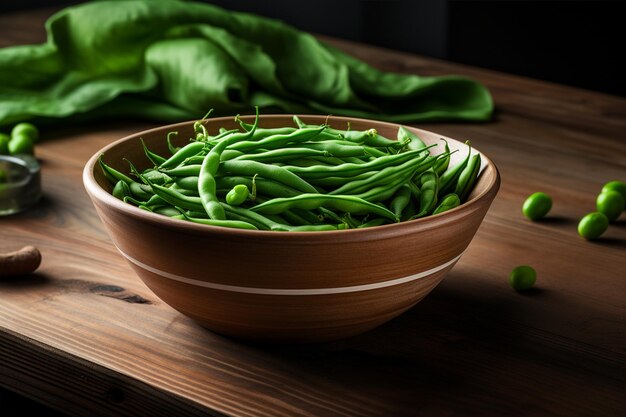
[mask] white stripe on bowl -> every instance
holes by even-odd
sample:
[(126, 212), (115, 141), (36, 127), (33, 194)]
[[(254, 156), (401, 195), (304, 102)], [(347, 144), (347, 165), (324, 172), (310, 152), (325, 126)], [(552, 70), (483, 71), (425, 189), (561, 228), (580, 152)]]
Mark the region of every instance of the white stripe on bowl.
[(167, 278), (188, 284), (219, 290), (251, 294), (272, 295), (323, 295), (345, 293), (363, 291), (382, 288), (406, 283), (423, 278), (440, 271), (455, 263), (463, 254), (462, 253), (445, 263), (431, 269), (416, 274), (401, 278), (375, 283), (343, 287), (327, 288), (305, 289), (276, 289), (235, 286), (215, 283), (198, 280), (166, 272), (150, 266), (135, 259), (118, 248), (119, 252), (130, 261), (141, 268), (161, 276)]

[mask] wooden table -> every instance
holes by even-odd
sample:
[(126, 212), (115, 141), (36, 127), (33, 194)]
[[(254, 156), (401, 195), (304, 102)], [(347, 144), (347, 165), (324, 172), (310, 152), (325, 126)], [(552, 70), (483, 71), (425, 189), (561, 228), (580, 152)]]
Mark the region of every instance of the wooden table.
[[(99, 123), (46, 130), (36, 153), (42, 162), (45, 199), (36, 207), (20, 215), (0, 219), (0, 252), (34, 243), (44, 255), (40, 271), (23, 281), (0, 282), (0, 385), (73, 415), (146, 415), (155, 416), (220, 415), (270, 416), (531, 415), (618, 416), (626, 410), (626, 214), (596, 243), (583, 240), (576, 233), (577, 220), (594, 209), (595, 197), (604, 182), (614, 179), (626, 180), (626, 103), (625, 99), (331, 39), (332, 43), (385, 70), (423, 74), (465, 74), (482, 81), (492, 91), (498, 110), (493, 122), (481, 124), (457, 123), (423, 124), (419, 126), (471, 142), (494, 159), (502, 174), (502, 188), (471, 246), (443, 283), (428, 297), (405, 314), (372, 332), (344, 341), (313, 346), (256, 346), (225, 338), (204, 330), (160, 301), (142, 284), (109, 240), (81, 184), (81, 170), (88, 157), (110, 141), (149, 126), (144, 123)], [(8, 15), (0, 17), (0, 46), (43, 41), (43, 22), (49, 12)], [(535, 224), (524, 219), (520, 211), (524, 197), (540, 189), (552, 195), (555, 203), (549, 219)], [(511, 268), (521, 264), (534, 265), (539, 275), (535, 290), (525, 294), (514, 293), (506, 281)]]

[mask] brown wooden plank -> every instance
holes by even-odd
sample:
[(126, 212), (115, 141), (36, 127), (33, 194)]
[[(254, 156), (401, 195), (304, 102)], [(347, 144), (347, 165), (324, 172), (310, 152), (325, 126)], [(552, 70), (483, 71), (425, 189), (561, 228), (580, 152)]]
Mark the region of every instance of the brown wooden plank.
[[(84, 416), (87, 409), (90, 416), (135, 416), (139, 414), (155, 416), (192, 416), (207, 415), (207, 411), (199, 407), (194, 403), (179, 397), (165, 396), (153, 387), (72, 355), (16, 334), (4, 332), (0, 344), (0, 354), (11, 364), (0, 367), (0, 380), (11, 380), (9, 386), (18, 393), (45, 402), (48, 406), (61, 410), (67, 415)], [(145, 397), (153, 398), (150, 402), (145, 402)], [(216, 416), (223, 415), (218, 413), (210, 413)]]
[[(109, 141), (151, 125), (124, 122), (55, 128), (44, 132), (46, 138), (36, 149), (42, 162), (45, 198), (36, 208), (20, 215), (0, 219), (0, 252), (35, 243), (44, 254), (40, 272), (25, 281), (0, 282), (0, 384), (74, 415), (137, 415), (246, 415), (251, 416), (334, 415), (338, 416), (441, 415), (620, 415), (626, 404), (626, 304), (626, 215), (597, 243), (586, 242), (576, 235), (576, 221), (594, 207), (595, 194), (606, 180), (626, 177), (626, 155), (623, 151), (623, 133), (626, 129), (626, 99), (340, 41), (330, 41), (382, 69), (421, 74), (460, 73), (476, 77), (492, 90), (499, 111), (493, 123), (422, 124), (418, 126), (460, 139), (468, 139), (497, 163), (503, 177), (500, 193), (468, 251), (442, 284), (412, 310), (374, 331), (345, 341), (311, 346), (268, 346), (245, 344), (205, 331), (155, 298), (134, 274), (110, 242), (82, 187), (81, 170), (87, 158)], [(0, 46), (42, 41), (42, 22), (50, 11), (0, 16)], [(552, 194), (555, 204), (550, 221), (527, 222), (519, 212), (524, 197), (538, 189)], [(524, 295), (513, 292), (505, 281), (512, 267), (526, 263), (533, 265), (540, 273), (536, 291)]]

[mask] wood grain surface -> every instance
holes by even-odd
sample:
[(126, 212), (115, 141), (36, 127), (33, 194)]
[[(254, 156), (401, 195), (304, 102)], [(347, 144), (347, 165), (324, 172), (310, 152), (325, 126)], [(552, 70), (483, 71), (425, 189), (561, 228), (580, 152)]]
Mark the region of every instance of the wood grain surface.
[[(374, 331), (339, 342), (309, 346), (277, 346), (245, 344), (208, 332), (155, 298), (113, 246), (81, 185), (83, 163), (97, 150), (118, 137), (155, 125), (125, 121), (47, 128), (36, 152), (42, 163), (44, 199), (37, 207), (17, 216), (0, 218), (0, 251), (12, 251), (30, 243), (40, 248), (43, 258), (39, 271), (26, 279), (0, 282), (0, 385), (76, 416), (136, 415), (341, 416), (461, 415), (526, 416), (619, 416), (626, 407), (626, 214), (597, 242), (586, 242), (575, 233), (578, 219), (594, 209), (595, 198), (604, 181), (626, 178), (624, 135), (626, 128), (626, 103), (625, 99), (335, 40), (327, 41), (385, 70), (423, 74), (466, 74), (486, 84), (493, 94), (498, 110), (494, 121), (482, 124), (450, 123), (418, 125), (457, 139), (468, 139), (497, 163), (503, 180), (500, 192), (468, 251), (440, 285), (413, 309)], [(0, 46), (43, 41), (43, 23), (50, 11), (0, 16)], [(536, 190), (552, 194), (555, 203), (549, 218), (532, 224), (519, 211), (525, 197)], [(525, 294), (514, 293), (507, 284), (508, 272), (519, 264), (530, 264), (538, 270), (537, 289)]]

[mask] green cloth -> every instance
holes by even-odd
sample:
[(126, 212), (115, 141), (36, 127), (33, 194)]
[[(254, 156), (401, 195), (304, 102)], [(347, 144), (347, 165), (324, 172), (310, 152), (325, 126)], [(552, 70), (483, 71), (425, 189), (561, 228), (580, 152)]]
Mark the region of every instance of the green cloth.
[(478, 82), (459, 76), (424, 77), (382, 72), (282, 22), (245, 13), (231, 12), (208, 4), (170, 0), (121, 0), (92, 2), (64, 9), (53, 16), (46, 23), (48, 38), (46, 44), (9, 47), (0, 50), (0, 126), (26, 120), (52, 120), (69, 117), (85, 120), (106, 117), (144, 117), (162, 121), (186, 120), (200, 117), (213, 107), (219, 114), (250, 113), (257, 104), (262, 112), (317, 113), (361, 117), (400, 122), (451, 120), (485, 121), (489, 119), (493, 110), (493, 102), (487, 89)]

